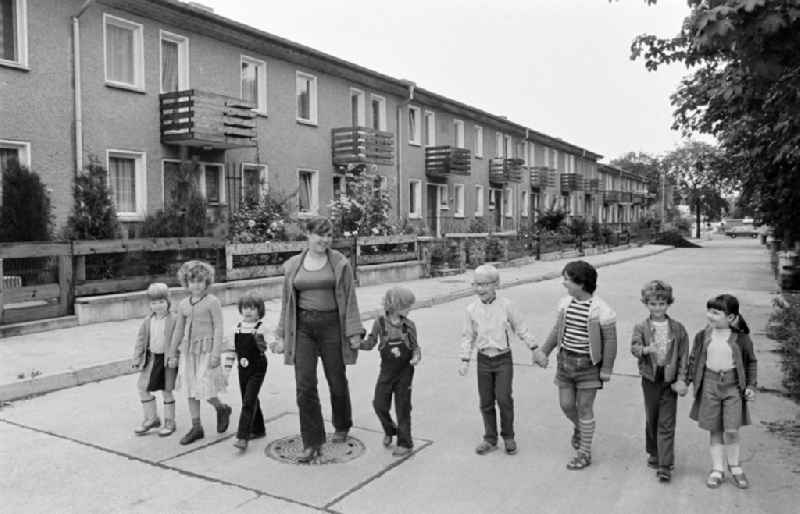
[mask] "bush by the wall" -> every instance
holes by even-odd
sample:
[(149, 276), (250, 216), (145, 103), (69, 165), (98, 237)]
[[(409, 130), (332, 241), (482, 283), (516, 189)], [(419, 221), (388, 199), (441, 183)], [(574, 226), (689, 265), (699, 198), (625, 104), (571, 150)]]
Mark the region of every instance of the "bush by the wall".
[(800, 295), (794, 294), (785, 294), (774, 301), (774, 310), (770, 319), (770, 336), (782, 343), (781, 350), (783, 354), (782, 366), (784, 375), (783, 384), (795, 400), (800, 400)]
[(199, 164), (195, 161), (183, 161), (175, 174), (175, 186), (170, 195), (170, 199), (164, 209), (150, 215), (146, 218), (142, 228), (142, 237), (204, 237), (209, 224), (206, 199), (200, 193), (197, 181), (199, 175)]
[(108, 186), (108, 175), (106, 169), (93, 158), (90, 163), (82, 173), (75, 178), (73, 190), (74, 202), (73, 209), (64, 229), (64, 238), (72, 240), (86, 240), (115, 239), (121, 236), (121, 227), (118, 221), (110, 190)]
[(15, 160), (11, 160), (2, 175), (2, 208), (0, 208), (0, 241), (10, 242), (15, 241), (45, 241), (51, 239), (53, 218), (51, 201), (48, 193), (38, 174), (21, 165)]

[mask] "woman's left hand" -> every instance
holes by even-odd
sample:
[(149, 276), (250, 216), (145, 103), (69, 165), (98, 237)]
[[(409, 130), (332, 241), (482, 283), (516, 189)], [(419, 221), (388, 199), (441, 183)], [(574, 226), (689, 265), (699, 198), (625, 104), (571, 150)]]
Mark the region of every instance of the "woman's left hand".
[(221, 360), (220, 356), (215, 355), (211, 355), (209, 358), (208, 363), (208, 367), (212, 369), (220, 366), (221, 362)]
[(350, 336), (350, 347), (353, 349), (359, 349), (361, 344), (362, 337), (359, 335), (352, 335), (354, 336)]
[(755, 399), (755, 390), (751, 387), (747, 387), (744, 392), (744, 396), (746, 401), (751, 401)]

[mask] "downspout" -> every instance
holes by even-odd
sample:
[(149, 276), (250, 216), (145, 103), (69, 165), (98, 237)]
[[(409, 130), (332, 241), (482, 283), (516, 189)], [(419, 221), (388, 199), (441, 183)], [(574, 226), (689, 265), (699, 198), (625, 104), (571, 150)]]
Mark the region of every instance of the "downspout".
[[(408, 98), (397, 105), (396, 112), (396, 135), (397, 139), (396, 148), (396, 198), (397, 222), (400, 222), (402, 214), (402, 192), (403, 188), (402, 181), (402, 164), (401, 121), (401, 110), (408, 105), (414, 100), (415, 82), (405, 81), (408, 88)], [(418, 120), (419, 124), (423, 120)]]
[(82, 123), (82, 95), (80, 65), (80, 32), (79, 19), (93, 2), (93, 0), (85, 0), (79, 10), (72, 18), (73, 44), (73, 68), (74, 90), (74, 135), (75, 157), (75, 175), (77, 176), (83, 168), (83, 146)]

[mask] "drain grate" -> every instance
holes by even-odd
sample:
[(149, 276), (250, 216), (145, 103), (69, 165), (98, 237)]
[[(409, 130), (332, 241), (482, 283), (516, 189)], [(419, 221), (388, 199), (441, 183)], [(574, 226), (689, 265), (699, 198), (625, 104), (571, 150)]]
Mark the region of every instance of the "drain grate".
[[(365, 445), (359, 440), (349, 435), (344, 443), (331, 443), (329, 434), (321, 449), (321, 455), (309, 464), (318, 465), (343, 463), (357, 458), (364, 454), (366, 450)], [(271, 441), (264, 450), (266, 456), (278, 461), (291, 464), (302, 464), (297, 462), (297, 458), (303, 450), (301, 435), (294, 435)]]

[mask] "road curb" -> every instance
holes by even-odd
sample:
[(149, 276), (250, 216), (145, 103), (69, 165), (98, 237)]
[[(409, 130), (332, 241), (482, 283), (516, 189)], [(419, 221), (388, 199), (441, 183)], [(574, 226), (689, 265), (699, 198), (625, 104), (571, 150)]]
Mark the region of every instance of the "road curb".
[[(8, 384), (0, 385), (0, 402), (6, 402), (23, 399), (27, 397), (78, 386), (91, 382), (109, 379), (137, 372), (130, 367), (130, 359), (124, 359), (64, 372), (37, 377)], [(413, 309), (428, 308), (471, 296), (473, 292), (471, 287), (462, 289), (420, 300), (414, 304)], [(554, 279), (560, 277), (560, 272), (548, 272), (534, 276), (505, 281), (500, 284), (499, 289), (504, 289), (512, 287)], [(596, 264), (595, 268), (601, 268), (655, 255), (674, 249), (674, 247), (667, 246), (645, 254), (618, 258), (605, 262)], [(373, 319), (382, 313), (382, 309), (372, 309), (361, 313), (361, 320)]]

